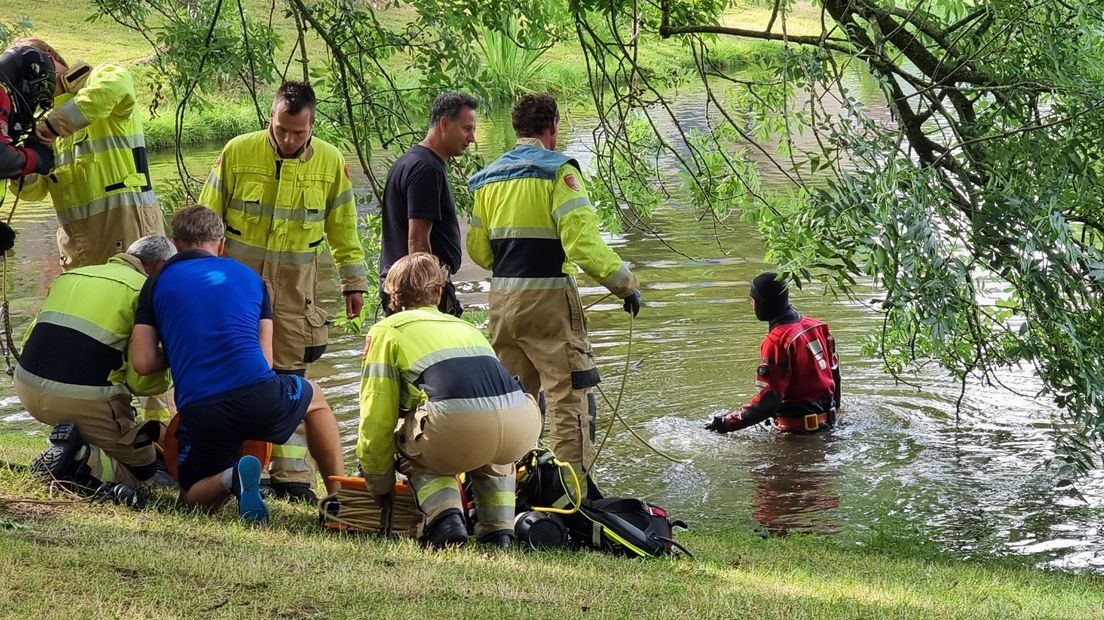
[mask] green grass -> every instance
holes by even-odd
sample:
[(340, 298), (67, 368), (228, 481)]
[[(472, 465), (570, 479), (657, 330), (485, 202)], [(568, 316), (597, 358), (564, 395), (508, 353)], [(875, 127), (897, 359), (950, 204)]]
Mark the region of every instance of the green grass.
[[(423, 552), (411, 541), (383, 541), (319, 531), (310, 509), (275, 502), (272, 525), (256, 528), (242, 526), (229, 508), (211, 517), (178, 509), (165, 497), (157, 507), (141, 512), (90, 505), (47, 494), (41, 484), (22, 472), (0, 467), (0, 558), (8, 566), (0, 617), (283, 618), (490, 618), (643, 617), (666, 618), (1098, 618), (1104, 608), (1104, 579), (1097, 576), (1076, 576), (1036, 570), (1013, 562), (964, 562), (942, 558), (922, 543), (869, 541), (866, 548), (841, 539), (806, 537), (764, 540), (745, 532), (696, 530), (679, 536), (699, 556), (694, 560), (633, 561), (590, 552), (486, 553), (475, 547), (436, 553)], [(0, 432), (0, 460), (25, 463), (42, 447), (42, 436)]]

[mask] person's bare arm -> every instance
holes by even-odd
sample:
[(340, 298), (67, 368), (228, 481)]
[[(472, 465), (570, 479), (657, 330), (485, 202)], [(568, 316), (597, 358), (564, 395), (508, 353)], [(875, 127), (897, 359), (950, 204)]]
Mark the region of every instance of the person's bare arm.
[(270, 367), (272, 367), (274, 362), (273, 347), (273, 321), (270, 319), (261, 319), (259, 326), (259, 339), (264, 356)]
[(168, 368), (167, 356), (160, 345), (158, 332), (152, 325), (136, 324), (133, 329), (130, 341), (130, 359), (135, 372), (141, 375), (149, 375), (163, 371)]
[(433, 220), (414, 218), (408, 219), (408, 253), (423, 252), (432, 253), (430, 241), (430, 236), (433, 225)]

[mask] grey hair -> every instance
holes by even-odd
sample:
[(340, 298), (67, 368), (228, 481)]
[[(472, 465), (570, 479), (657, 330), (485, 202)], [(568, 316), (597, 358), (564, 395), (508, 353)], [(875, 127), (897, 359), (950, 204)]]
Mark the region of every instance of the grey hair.
[(434, 127), (443, 118), (448, 118), (453, 121), (457, 120), (461, 111), (465, 108), (478, 109), (478, 101), (472, 96), (466, 93), (460, 92), (445, 92), (436, 97), (431, 107), (429, 123), (430, 128)]
[(166, 236), (154, 234), (141, 237), (129, 246), (126, 253), (139, 259), (143, 266), (151, 266), (169, 259), (177, 252), (173, 243)]

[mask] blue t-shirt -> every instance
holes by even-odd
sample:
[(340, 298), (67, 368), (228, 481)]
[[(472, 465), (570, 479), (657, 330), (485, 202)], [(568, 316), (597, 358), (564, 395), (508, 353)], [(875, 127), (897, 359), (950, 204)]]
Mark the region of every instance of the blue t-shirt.
[(232, 259), (217, 257), (205, 251), (192, 249), (178, 253), (155, 275), (147, 280), (139, 296), (135, 323), (155, 327), (168, 358), (175, 386), (175, 398), (178, 408), (235, 389), (261, 383), (275, 374), (264, 357), (259, 338), (260, 319), (272, 319), (271, 304), (266, 286), (258, 275), (249, 267)]

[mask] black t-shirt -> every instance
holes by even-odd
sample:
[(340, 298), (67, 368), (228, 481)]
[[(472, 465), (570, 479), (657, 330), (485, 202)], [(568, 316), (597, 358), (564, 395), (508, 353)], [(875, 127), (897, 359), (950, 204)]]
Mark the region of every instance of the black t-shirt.
[(434, 220), (429, 240), (433, 252), (454, 274), (459, 268), (461, 261), (461, 239), (455, 203), (447, 179), (445, 163), (434, 151), (420, 145), (415, 145), (397, 160), (390, 170), (386, 181), (382, 214), (382, 245), (380, 259), (380, 275), (385, 275), (391, 266), (408, 253), (409, 219)]

